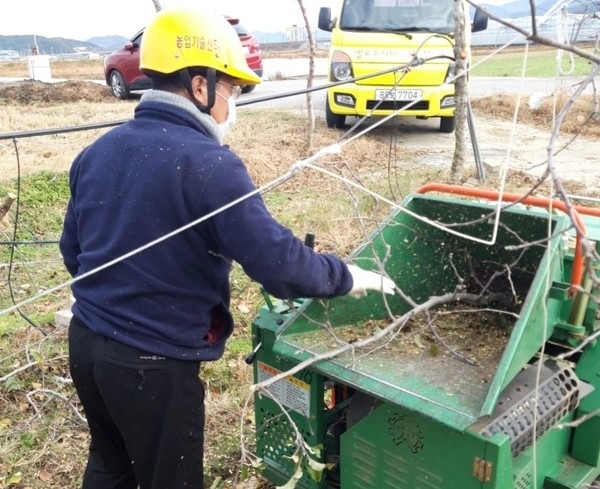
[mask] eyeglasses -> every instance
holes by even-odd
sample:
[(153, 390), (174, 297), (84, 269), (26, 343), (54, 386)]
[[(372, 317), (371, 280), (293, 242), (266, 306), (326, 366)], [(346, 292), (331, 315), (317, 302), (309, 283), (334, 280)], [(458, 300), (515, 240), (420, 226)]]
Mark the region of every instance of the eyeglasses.
[(242, 89), (239, 85), (232, 85), (219, 80), (217, 83), (221, 84), (227, 87), (231, 90), (231, 96), (235, 101), (240, 96)]

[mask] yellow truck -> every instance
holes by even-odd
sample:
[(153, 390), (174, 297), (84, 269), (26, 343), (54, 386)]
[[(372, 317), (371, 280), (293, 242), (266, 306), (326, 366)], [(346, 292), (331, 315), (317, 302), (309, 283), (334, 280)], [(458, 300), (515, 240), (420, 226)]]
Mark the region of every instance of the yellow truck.
[[(333, 18), (330, 7), (322, 7), (319, 12), (318, 28), (331, 32), (328, 80), (334, 84), (327, 89), (326, 120), (328, 127), (344, 128), (347, 116), (386, 116), (396, 112), (400, 115), (421, 118), (440, 117), (440, 132), (451, 133), (455, 129), (454, 49), (455, 41), (454, 0), (344, 0), (338, 16)], [(468, 4), (464, 4), (467, 43), (470, 43), (470, 34), (487, 28), (488, 17), (482, 10), (476, 9), (472, 23)]]

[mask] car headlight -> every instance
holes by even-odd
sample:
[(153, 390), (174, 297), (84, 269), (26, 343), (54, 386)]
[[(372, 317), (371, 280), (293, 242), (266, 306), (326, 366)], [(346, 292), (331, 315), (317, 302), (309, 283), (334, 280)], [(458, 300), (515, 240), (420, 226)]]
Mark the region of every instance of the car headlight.
[(331, 81), (344, 81), (350, 79), (354, 77), (351, 61), (349, 56), (345, 53), (341, 51), (335, 51), (332, 56), (330, 70), (330, 77)]

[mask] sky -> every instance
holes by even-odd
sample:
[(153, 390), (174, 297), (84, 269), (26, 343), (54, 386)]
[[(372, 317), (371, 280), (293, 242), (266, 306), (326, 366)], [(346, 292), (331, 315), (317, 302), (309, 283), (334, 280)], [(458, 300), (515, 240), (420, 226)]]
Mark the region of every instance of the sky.
[[(60, 37), (85, 41), (93, 37), (115, 35), (130, 38), (149, 21), (155, 13), (152, 0), (1, 0), (0, 5), (0, 35), (24, 35), (33, 34), (48, 37)], [(240, 18), (241, 22), (248, 30), (270, 32), (283, 31), (290, 26), (304, 23), (297, 0), (193, 0), (160, 0), (163, 8), (173, 5), (188, 4), (200, 5), (204, 4), (213, 11), (218, 4), (220, 13)], [(316, 28), (319, 8), (323, 6), (337, 9), (343, 0), (303, 0), (310, 23)]]
[[(60, 37), (85, 41), (93, 37), (116, 35), (129, 38), (146, 25), (155, 13), (152, 0), (2, 0), (0, 4), (0, 35), (27, 35), (32, 34), (48, 37)], [(275, 32), (282, 31), (295, 24), (305, 25), (297, 0), (161, 0), (161, 5), (165, 7), (183, 4), (205, 5), (213, 11), (218, 4), (220, 13), (234, 17), (239, 17), (242, 24), (251, 31)], [(331, 7), (335, 13), (343, 0), (302, 0), (312, 27), (317, 28), (319, 7)], [(482, 0), (483, 4), (504, 4), (508, 0)]]

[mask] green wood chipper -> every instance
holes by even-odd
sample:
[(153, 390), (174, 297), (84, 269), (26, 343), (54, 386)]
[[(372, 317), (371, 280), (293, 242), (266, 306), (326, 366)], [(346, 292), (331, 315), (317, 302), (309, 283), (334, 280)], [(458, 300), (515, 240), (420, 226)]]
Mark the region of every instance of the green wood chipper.
[(506, 194), (498, 207), (498, 193), (432, 183), (408, 197), (349, 258), (364, 268), (381, 269), (397, 283), (399, 293), (391, 297), (373, 293), (360, 300), (344, 297), (328, 300), (268, 301), (253, 323), (253, 363), (255, 383), (265, 386), (255, 396), (256, 454), (262, 461), (266, 480), (303, 489), (555, 489), (592, 487), (600, 472), (600, 346), (595, 338), (600, 323), (596, 306), (600, 293), (593, 280), (597, 263), (592, 256), (600, 247), (600, 210), (583, 207), (568, 208), (560, 201)]

